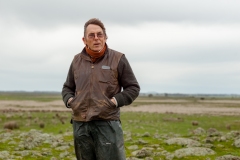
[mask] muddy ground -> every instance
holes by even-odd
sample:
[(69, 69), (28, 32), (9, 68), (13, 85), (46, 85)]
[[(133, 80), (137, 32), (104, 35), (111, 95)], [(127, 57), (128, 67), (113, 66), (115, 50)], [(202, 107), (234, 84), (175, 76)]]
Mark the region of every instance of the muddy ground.
[[(130, 111), (135, 112), (146, 112), (167, 113), (171, 113), (192, 114), (206, 114), (229, 115), (240, 115), (240, 100), (207, 100), (203, 101), (193, 102), (186, 100), (178, 100), (168, 99), (170, 100), (164, 99), (166, 100), (136, 100), (137, 104), (138, 105), (134, 104), (129, 106), (120, 107), (122, 112)], [(0, 111), (6, 110), (23, 111), (71, 111), (71, 109), (66, 108), (61, 100), (54, 101), (50, 102), (26, 101), (14, 101), (0, 100)], [(140, 104), (144, 102), (152, 103), (144, 106)]]

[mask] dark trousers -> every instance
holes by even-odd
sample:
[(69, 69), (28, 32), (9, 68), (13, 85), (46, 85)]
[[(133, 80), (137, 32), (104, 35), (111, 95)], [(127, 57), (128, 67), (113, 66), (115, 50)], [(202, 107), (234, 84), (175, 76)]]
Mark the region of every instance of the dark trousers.
[(74, 142), (75, 152), (77, 159), (78, 160), (125, 160), (125, 153), (124, 146), (123, 133), (120, 121), (95, 121), (85, 122), (73, 121), (73, 126)]

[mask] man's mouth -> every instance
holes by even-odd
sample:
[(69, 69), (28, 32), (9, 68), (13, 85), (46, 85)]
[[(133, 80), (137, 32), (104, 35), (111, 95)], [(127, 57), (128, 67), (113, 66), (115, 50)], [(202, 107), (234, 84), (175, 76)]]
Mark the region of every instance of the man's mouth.
[(95, 43), (94, 46), (99, 46), (101, 44), (99, 43)]

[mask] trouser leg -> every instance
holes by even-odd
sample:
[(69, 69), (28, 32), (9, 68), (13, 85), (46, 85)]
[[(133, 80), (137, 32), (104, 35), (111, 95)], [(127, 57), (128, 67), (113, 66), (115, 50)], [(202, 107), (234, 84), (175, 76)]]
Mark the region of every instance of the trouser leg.
[(83, 160), (81, 158), (81, 154), (80, 149), (78, 145), (77, 141), (74, 137), (74, 145), (75, 153), (77, 160)]
[(93, 129), (91, 129), (92, 131), (95, 142), (95, 147), (97, 160), (125, 160), (125, 151), (124, 146), (123, 133), (120, 121), (94, 121), (93, 125)]
[(89, 131), (89, 124), (84, 122), (79, 122), (73, 121), (73, 125), (74, 139), (74, 144), (75, 152), (77, 160), (96, 160), (95, 152), (94, 143), (93, 139)]

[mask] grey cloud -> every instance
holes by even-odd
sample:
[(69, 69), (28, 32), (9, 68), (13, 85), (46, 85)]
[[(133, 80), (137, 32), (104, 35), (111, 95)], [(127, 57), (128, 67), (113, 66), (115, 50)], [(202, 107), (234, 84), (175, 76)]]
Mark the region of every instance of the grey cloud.
[(33, 1), (23, 0), (20, 1), (16, 0), (7, 1), (1, 0), (0, 11), (1, 19), (6, 21), (13, 20), (18, 20), (24, 22), (29, 25), (46, 27), (69, 23), (76, 24), (82, 24), (90, 18), (95, 17), (100, 18), (105, 23), (113, 23), (126, 25), (130, 25), (144, 22), (165, 21), (177, 22), (188, 21), (199, 23), (205, 22), (218, 23), (223, 23), (228, 22), (235, 23), (240, 22), (240, 11), (239, 9), (240, 1), (234, 0), (214, 0), (210, 1), (204, 0), (200, 1), (190, 0), (186, 0), (178, 1), (180, 0), (158, 1), (159, 0), (141, 1), (134, 0), (128, 1), (124, 0), (118, 2), (110, 0), (100, 1), (60, 1), (55, 0), (47, 1), (43, 1), (37, 0)]
[[(109, 39), (114, 49), (118, 50), (125, 53), (133, 67), (144, 91), (175, 92), (200, 92), (239, 93), (239, 69), (236, 67), (239, 62), (240, 56), (239, 52), (240, 48), (237, 43), (239, 40), (239, 26), (232, 23), (240, 24), (240, 1), (236, 0), (213, 0), (209, 1), (205, 0), (200, 1), (190, 0), (172, 0), (164, 1), (160, 0), (140, 1), (135, 0), (118, 2), (110, 0), (98, 1), (59, 1), (55, 0), (47, 1), (33, 0), (35, 1), (23, 0), (0, 0), (0, 27), (2, 39), (0, 40), (1, 46), (0, 53), (2, 57), (0, 60), (0, 68), (1, 90), (60, 90), (65, 80), (70, 63), (74, 55), (79, 52), (82, 48), (81, 38), (73, 38), (76, 37), (81, 37), (82, 33), (79, 34), (77, 29), (73, 29), (69, 26), (79, 27), (79, 32), (82, 32), (82, 26), (85, 21), (92, 17), (100, 18), (106, 25), (114, 29), (122, 29), (123, 33), (114, 35), (115, 31), (113, 29)], [(174, 22), (162, 27), (149, 22), (165, 22)], [(184, 25), (178, 25), (178, 22), (191, 23), (190, 29), (183, 29)], [(151, 30), (155, 31), (141, 37), (140, 31), (147, 32), (147, 30)], [(213, 28), (206, 28), (207, 32), (205, 34), (205, 28), (209, 25), (206, 23), (214, 23)], [(198, 71), (194, 74), (187, 69), (192, 67)], [(165, 42), (163, 35), (173, 37)], [(167, 33), (161, 32), (155, 36), (155, 32), (159, 32), (161, 30), (174, 33)], [(215, 32), (215, 26), (228, 24), (219, 28)], [(154, 70), (159, 71), (160, 74), (151, 74)], [(180, 77), (176, 77), (175, 73), (179, 73)], [(207, 65), (213, 67), (210, 71)], [(144, 27), (144, 23), (151, 25)], [(184, 37), (188, 34), (194, 34), (190, 36)], [(58, 31), (59, 27), (64, 30)], [(202, 27), (195, 28), (194, 25)], [(223, 33), (229, 30), (232, 32)], [(185, 39), (185, 43), (180, 42)], [(224, 70), (224, 75), (220, 70)], [(163, 73), (166, 68), (169, 69)], [(177, 25), (169, 29), (173, 25)], [(134, 34), (129, 33), (135, 31)], [(192, 29), (192, 32), (187, 32)], [(203, 34), (203, 37), (198, 34)]]
[(239, 52), (240, 48), (239, 46), (223, 46), (201, 47), (194, 47), (190, 46), (184, 47), (174, 47), (170, 48), (166, 48), (162, 49), (163, 48), (156, 49), (158, 48), (151, 49), (150, 47), (149, 51), (138, 51), (138, 55), (137, 57), (133, 55), (129, 54), (125, 54), (133, 61), (131, 62), (149, 62), (166, 63), (170, 62), (194, 64), (203, 64), (216, 63), (239, 62), (240, 56)]

